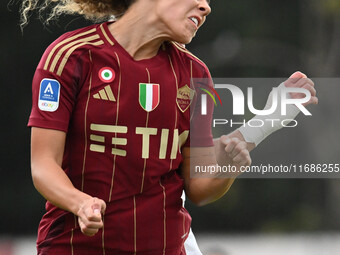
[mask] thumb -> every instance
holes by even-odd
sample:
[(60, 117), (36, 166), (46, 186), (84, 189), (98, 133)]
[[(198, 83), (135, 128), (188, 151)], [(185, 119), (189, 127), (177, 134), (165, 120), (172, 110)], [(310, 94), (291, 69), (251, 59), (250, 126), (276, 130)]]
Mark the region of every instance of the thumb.
[(101, 215), (101, 207), (99, 203), (96, 203), (92, 205), (92, 207), (94, 214), (99, 215), (97, 216)]
[(284, 83), (286, 87), (291, 87), (301, 79), (304, 79), (308, 77), (303, 73), (299, 71), (296, 71), (298, 72), (293, 73)]
[(292, 79), (298, 79), (296, 80), (303, 78), (307, 78), (307, 76), (303, 73), (299, 71), (298, 71), (294, 73), (289, 77)]

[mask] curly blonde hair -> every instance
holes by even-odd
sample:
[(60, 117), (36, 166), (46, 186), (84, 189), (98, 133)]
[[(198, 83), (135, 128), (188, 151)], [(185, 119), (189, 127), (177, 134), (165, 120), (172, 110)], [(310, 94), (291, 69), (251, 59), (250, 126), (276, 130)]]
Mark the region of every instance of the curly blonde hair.
[(21, 15), (21, 28), (28, 24), (29, 17), (31, 12), (38, 9), (40, 19), (42, 19), (42, 13), (47, 9), (51, 9), (51, 10), (44, 22), (47, 23), (52, 20), (57, 18), (63, 14), (78, 14), (84, 16), (85, 18), (96, 22), (105, 20), (114, 15), (120, 15), (124, 13), (130, 6), (135, 0), (23, 0), (20, 11)]

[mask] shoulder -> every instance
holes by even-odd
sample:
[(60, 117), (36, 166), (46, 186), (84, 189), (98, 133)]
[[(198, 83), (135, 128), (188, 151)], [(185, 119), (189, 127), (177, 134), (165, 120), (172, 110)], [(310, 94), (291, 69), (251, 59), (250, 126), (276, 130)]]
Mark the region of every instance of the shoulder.
[(65, 67), (70, 66), (74, 66), (79, 58), (90, 50), (94, 48), (103, 47), (105, 43), (101, 35), (101, 25), (98, 24), (68, 32), (62, 35), (57, 39), (47, 48), (42, 57), (38, 67), (39, 68), (44, 70), (55, 74), (59, 76), (63, 73)]
[(197, 74), (197, 72), (201, 73), (204, 78), (206, 78), (210, 77), (210, 73), (208, 68), (206, 64), (200, 59), (184, 47), (186, 46), (184, 45), (173, 41), (169, 43), (172, 51), (185, 63), (191, 62), (189, 63)]

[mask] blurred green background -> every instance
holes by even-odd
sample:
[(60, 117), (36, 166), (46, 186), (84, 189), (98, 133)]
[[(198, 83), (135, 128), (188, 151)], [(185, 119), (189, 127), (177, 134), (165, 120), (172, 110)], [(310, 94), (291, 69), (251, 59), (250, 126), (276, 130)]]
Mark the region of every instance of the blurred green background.
[[(281, 1), (259, 0), (235, 0), (221, 1), (211, 0), (212, 13), (191, 44), (187, 47), (207, 64), (213, 77), (287, 77), (297, 70), (303, 71), (310, 77), (340, 77), (340, 0), (291, 0)], [(31, 82), (35, 68), (45, 48), (62, 33), (90, 24), (78, 17), (62, 17), (60, 21), (45, 28), (33, 13), (29, 24), (22, 34), (19, 27), (18, 3), (8, 5), (7, 0), (0, 2), (1, 36), (1, 84), (0, 103), (1, 119), (0, 202), (0, 236), (35, 235), (39, 220), (44, 212), (44, 201), (34, 188), (30, 177), (29, 144), (30, 131), (26, 126), (31, 106)], [(189, 202), (187, 207), (192, 216), (194, 232), (223, 232), (258, 233), (316, 231), (332, 231), (340, 229), (340, 182), (335, 179), (241, 179), (236, 181), (229, 193), (217, 202), (201, 208), (195, 207)], [(263, 155), (272, 155), (280, 152), (274, 149), (275, 144), (285, 143), (286, 136), (277, 135), (272, 142), (265, 142), (253, 154), (254, 161)], [(316, 148), (327, 152), (340, 159), (336, 146), (339, 137), (334, 137), (333, 147)], [(315, 153), (315, 146), (304, 144), (305, 155)], [(293, 131), (284, 131), (287, 136), (298, 137)], [(332, 106), (339, 107), (339, 102), (335, 101)], [(294, 146), (294, 141), (286, 146)], [(316, 137), (323, 134), (313, 133)], [(328, 105), (320, 103), (320, 107)], [(332, 125), (331, 120), (327, 125)]]

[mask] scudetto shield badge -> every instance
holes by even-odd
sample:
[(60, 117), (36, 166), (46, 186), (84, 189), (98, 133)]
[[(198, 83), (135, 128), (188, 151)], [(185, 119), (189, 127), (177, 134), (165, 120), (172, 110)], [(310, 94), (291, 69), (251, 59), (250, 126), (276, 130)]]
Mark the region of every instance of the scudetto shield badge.
[(141, 83), (139, 85), (139, 102), (141, 106), (145, 111), (150, 112), (154, 110), (158, 105), (160, 101), (160, 88), (159, 84)]
[(191, 103), (195, 93), (195, 90), (192, 89), (187, 85), (184, 86), (178, 89), (177, 93), (177, 97), (176, 101), (179, 108), (183, 113), (188, 109)]

